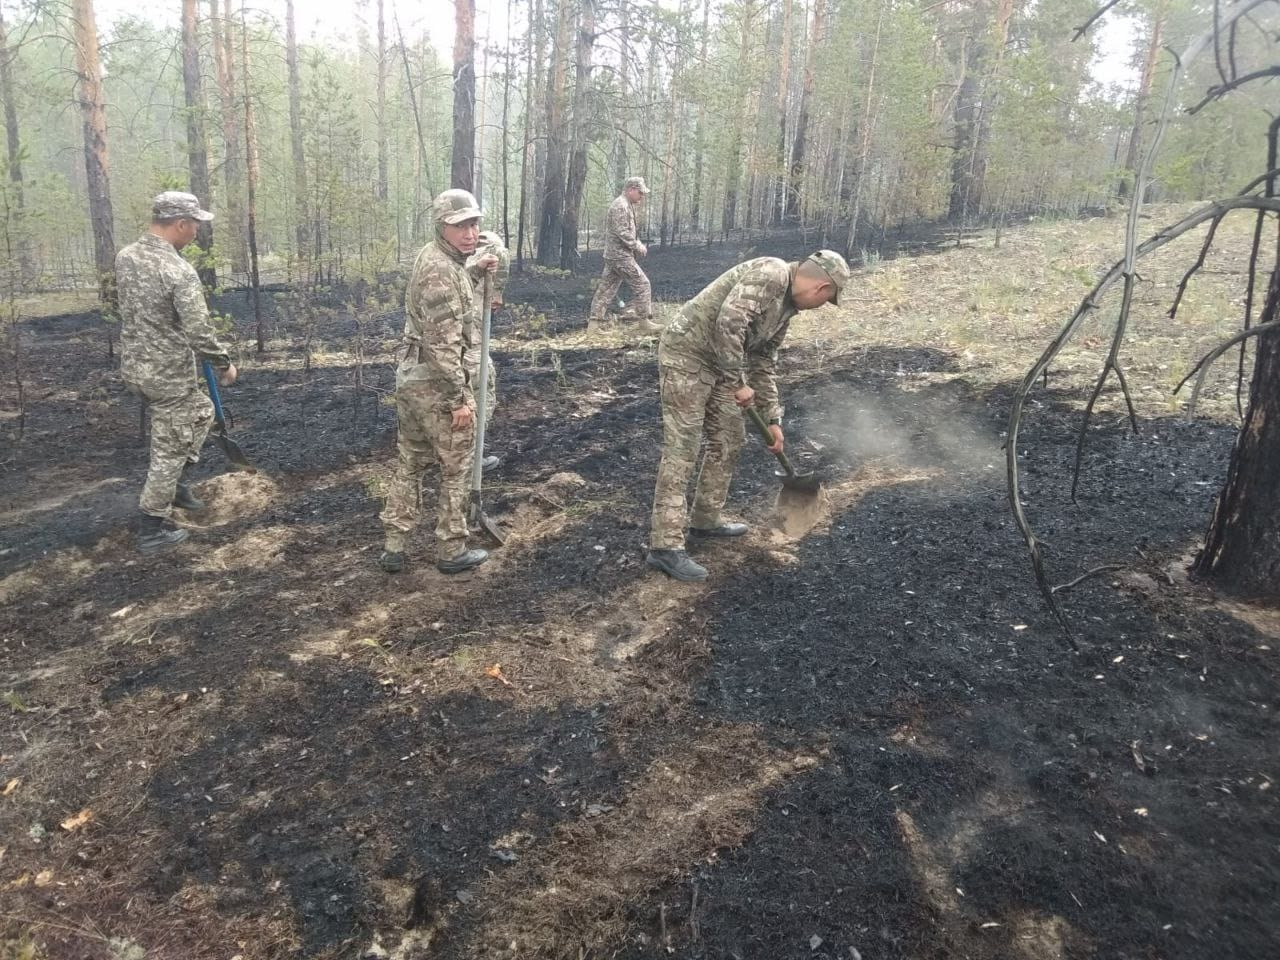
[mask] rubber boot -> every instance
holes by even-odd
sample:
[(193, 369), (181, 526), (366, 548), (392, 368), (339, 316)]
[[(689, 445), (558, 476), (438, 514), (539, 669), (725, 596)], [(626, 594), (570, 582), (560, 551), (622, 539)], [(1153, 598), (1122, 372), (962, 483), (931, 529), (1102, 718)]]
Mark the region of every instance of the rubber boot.
[(383, 550), (379, 558), (379, 565), (381, 569), (388, 573), (395, 574), (402, 572), (405, 564), (405, 557), (402, 551)]
[(175, 496), (172, 505), (177, 508), (189, 511), (199, 511), (205, 509), (205, 503), (194, 495), (187, 480), (190, 464), (184, 465), (184, 467), (176, 488)]
[(137, 543), (138, 550), (145, 554), (156, 552), (180, 544), (188, 539), (189, 533), (184, 529), (177, 527), (171, 519), (144, 514), (140, 525)]
[(646, 556), (646, 563), (677, 580), (689, 582), (705, 580), (708, 575), (707, 569), (691, 559), (684, 550), (665, 550), (651, 549)]

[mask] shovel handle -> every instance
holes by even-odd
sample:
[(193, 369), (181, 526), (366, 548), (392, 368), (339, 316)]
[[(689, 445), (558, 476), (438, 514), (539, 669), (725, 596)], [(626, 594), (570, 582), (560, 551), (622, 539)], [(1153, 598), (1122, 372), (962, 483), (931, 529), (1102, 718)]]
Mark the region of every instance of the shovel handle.
[(210, 361), (202, 360), (202, 371), (214, 409), (216, 424), (225, 425), (225, 419), (216, 377), (214, 369)]
[[(746, 408), (748, 416), (766, 445), (772, 445), (774, 439), (768, 425), (754, 405)], [(774, 455), (789, 477), (797, 476), (795, 470), (785, 453), (779, 452)]]

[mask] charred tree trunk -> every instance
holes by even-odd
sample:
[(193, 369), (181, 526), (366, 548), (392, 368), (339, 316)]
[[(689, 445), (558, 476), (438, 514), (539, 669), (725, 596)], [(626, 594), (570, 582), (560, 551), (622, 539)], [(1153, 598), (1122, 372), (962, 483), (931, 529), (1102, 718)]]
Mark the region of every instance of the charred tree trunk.
[(242, 192), (244, 177), (244, 162), (239, 123), (237, 117), (237, 100), (234, 64), (233, 18), (231, 0), (225, 0), (220, 14), (218, 0), (210, 0), (210, 22), (212, 30), (215, 74), (219, 91), (220, 109), (224, 146), (223, 172), (225, 188), (226, 217), (224, 231), (229, 241), (228, 245), (232, 269), (241, 272), (247, 269), (248, 259), (244, 227), (245, 221)]
[[(113, 276), (115, 251), (113, 215), (110, 193), (109, 162), (105, 106), (102, 88), (97, 29), (91, 0), (73, 0), (72, 6), (78, 98), (82, 119), (84, 158), (94, 245), (95, 263), (100, 300), (114, 311), (115, 295)], [(113, 347), (109, 340), (109, 353), (113, 353)]]
[(259, 178), (259, 160), (256, 127), (251, 92), (251, 74), (248, 47), (247, 19), (245, 6), (246, 0), (242, 0), (241, 13), (241, 69), (243, 88), (244, 129), (247, 159), (247, 238), (248, 246), (251, 296), (254, 312), (257, 348), (259, 354), (265, 351), (265, 333), (262, 319), (256, 215), (256, 195)]
[[(1198, 574), (1212, 578), (1226, 589), (1246, 595), (1274, 599), (1280, 595), (1280, 336), (1257, 336), (1255, 363), (1245, 420), (1234, 447), (1224, 487), (1216, 501), (1205, 544), (1192, 569)], [(1280, 254), (1278, 250), (1260, 323), (1280, 320)]]
[(558, 0), (557, 28), (552, 53), (552, 61), (547, 88), (545, 129), (547, 136), (545, 180), (543, 190), (542, 210), (537, 247), (537, 262), (544, 267), (558, 263), (565, 195), (565, 173), (564, 94), (566, 82), (566, 68), (565, 64), (572, 18), (572, 0)]
[(295, 255), (300, 261), (307, 258), (311, 240), (311, 218), (301, 115), (300, 77), (296, 31), (295, 6), (293, 0), (286, 0), (286, 58), (289, 108), (290, 138), (293, 168), (295, 231)]
[(576, 51), (575, 85), (573, 100), (573, 125), (574, 145), (568, 173), (565, 195), (565, 210), (562, 226), (560, 267), (575, 272), (578, 265), (578, 247), (579, 219), (587, 173), (587, 154), (589, 142), (589, 127), (591, 58), (596, 36), (594, 0), (579, 0), (580, 6)]
[[(182, 0), (182, 45), (184, 90), (187, 121), (188, 157), (190, 191), (206, 204), (211, 203), (207, 145), (198, 40), (198, 0)], [(206, 255), (213, 247), (213, 222), (201, 222), (195, 243)], [(217, 285), (216, 271), (211, 260), (205, 258), (198, 269), (202, 284), (208, 289)]]
[(0, 98), (4, 103), (8, 174), (13, 192), (12, 220), (16, 227), (16, 236), (12, 237), (12, 255), (17, 259), (19, 287), (25, 288), (35, 279), (36, 271), (25, 223), (26, 209), (20, 133), (16, 99), (16, 89), (12, 74), (12, 64), (16, 53), (9, 48), (3, 14), (0, 10)]
[(800, 218), (800, 207), (801, 193), (805, 170), (805, 156), (809, 115), (815, 80), (815, 57), (822, 38), (824, 10), (824, 0), (814, 0), (812, 30), (805, 60), (804, 79), (791, 159), (790, 180), (785, 208), (786, 220), (795, 221)]
[(451, 160), (451, 187), (474, 191), (475, 139), (475, 75), (474, 56), (475, 34), (475, 0), (455, 0), (455, 35), (453, 53), (453, 136)]

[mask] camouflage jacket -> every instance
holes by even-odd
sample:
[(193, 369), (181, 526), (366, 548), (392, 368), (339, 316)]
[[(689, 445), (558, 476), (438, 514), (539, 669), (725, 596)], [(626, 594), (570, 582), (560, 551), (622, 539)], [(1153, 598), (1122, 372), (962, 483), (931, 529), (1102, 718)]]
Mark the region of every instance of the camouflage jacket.
[(776, 381), (777, 353), (797, 310), (790, 296), (791, 265), (778, 258), (764, 257), (743, 262), (729, 269), (682, 307), (660, 336), (659, 363), (690, 371), (708, 370), (718, 377), (750, 385), (756, 393), (755, 405), (767, 421), (782, 417)]
[(604, 257), (607, 261), (634, 257), (638, 241), (636, 220), (633, 207), (624, 194), (618, 196), (611, 203), (606, 214)]
[(397, 369), (397, 386), (410, 382), (426, 382), (443, 406), (454, 410), (473, 401), (471, 373), (478, 363), (479, 335), (474, 309), (478, 301), (473, 280), (465, 267), (466, 258), (437, 239), (425, 245), (418, 254), (408, 283), (402, 357)]
[(123, 248), (116, 257), (115, 268), (121, 318), (121, 373), (124, 381), (138, 388), (151, 400), (181, 397), (195, 389), (198, 381), (196, 358), (208, 359), (220, 370), (231, 365), (228, 350), (217, 337), (196, 270), (167, 240), (147, 232), (138, 241)]

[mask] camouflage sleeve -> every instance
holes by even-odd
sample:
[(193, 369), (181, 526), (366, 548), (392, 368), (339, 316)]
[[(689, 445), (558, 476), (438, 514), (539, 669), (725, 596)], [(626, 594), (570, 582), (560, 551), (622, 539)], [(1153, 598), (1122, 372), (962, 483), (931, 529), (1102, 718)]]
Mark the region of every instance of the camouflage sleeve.
[(747, 370), (745, 347), (749, 325), (762, 316), (769, 304), (785, 293), (785, 283), (779, 288), (779, 278), (774, 275), (775, 271), (767, 267), (748, 272), (733, 287), (723, 302), (717, 315), (712, 336), (712, 349), (716, 365), (723, 374), (746, 382)]
[(465, 266), (469, 274), (478, 285), (484, 280), (484, 270), (478, 266), (478, 261), (487, 254), (497, 257), (498, 264), (493, 276), (493, 295), (495, 302), (504, 303), (504, 292), (510, 273), (511, 253), (496, 234), (485, 232), (480, 235), (480, 245), (467, 261)]
[(184, 264), (185, 269), (180, 271), (172, 291), (172, 300), (185, 336), (191, 348), (201, 360), (209, 360), (217, 369), (224, 370), (230, 366), (231, 362), (228, 350), (218, 338), (210, 316), (201, 282), (195, 269), (188, 264)]
[(628, 250), (635, 251), (637, 240), (634, 224), (634, 219), (627, 203), (610, 205), (608, 228), (614, 239), (622, 246)]
[(430, 380), (443, 386), (445, 403), (452, 409), (457, 409), (472, 402), (463, 362), (464, 347), (463, 326), (469, 308), (454, 278), (433, 267), (415, 279), (417, 288), (410, 300), (410, 310), (415, 327), (421, 331), (419, 361), (430, 369)]
[(754, 405), (766, 421), (781, 420), (782, 413), (776, 379), (778, 343), (770, 341), (763, 350), (751, 353), (748, 360), (747, 383), (755, 392)]

